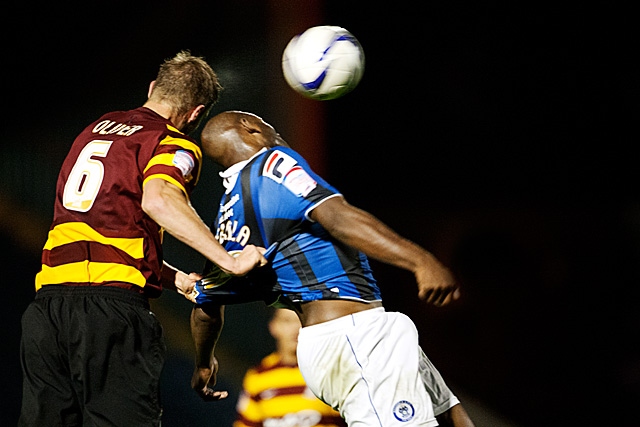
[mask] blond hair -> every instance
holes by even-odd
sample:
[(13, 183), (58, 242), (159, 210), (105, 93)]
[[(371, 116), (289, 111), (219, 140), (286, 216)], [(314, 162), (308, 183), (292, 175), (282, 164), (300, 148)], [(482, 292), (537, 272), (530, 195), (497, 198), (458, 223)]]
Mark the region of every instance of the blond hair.
[(172, 58), (165, 60), (161, 65), (155, 81), (154, 87), (150, 98), (158, 102), (163, 102), (172, 105), (177, 114), (183, 114), (200, 105), (204, 105), (206, 112), (200, 116), (205, 116), (213, 105), (217, 102), (222, 88), (217, 75), (208, 63), (202, 57), (194, 56), (188, 51), (182, 50)]

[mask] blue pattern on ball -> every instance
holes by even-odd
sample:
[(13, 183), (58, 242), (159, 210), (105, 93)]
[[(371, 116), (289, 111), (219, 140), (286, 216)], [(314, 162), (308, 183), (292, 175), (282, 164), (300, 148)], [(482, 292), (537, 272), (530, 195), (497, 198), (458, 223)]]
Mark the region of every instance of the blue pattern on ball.
[[(305, 90), (314, 91), (318, 89), (324, 80), (327, 74), (327, 70), (331, 67), (331, 63), (328, 63), (321, 74), (314, 80), (310, 82), (306, 83), (301, 83)], [(357, 44), (352, 36), (344, 35), (340, 35), (335, 39), (334, 39), (324, 52), (318, 62), (322, 62), (329, 50), (333, 47), (336, 42), (343, 41), (348, 41), (357, 46)]]

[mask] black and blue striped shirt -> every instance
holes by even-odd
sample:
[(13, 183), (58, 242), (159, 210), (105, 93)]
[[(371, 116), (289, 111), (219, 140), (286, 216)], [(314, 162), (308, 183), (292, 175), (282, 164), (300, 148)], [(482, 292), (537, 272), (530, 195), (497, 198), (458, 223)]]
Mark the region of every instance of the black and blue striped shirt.
[(262, 300), (270, 304), (277, 300), (286, 304), (325, 299), (346, 299), (371, 302), (381, 300), (380, 291), (372, 274), (367, 257), (362, 253), (332, 238), (323, 227), (309, 218), (309, 212), (328, 198), (342, 196), (337, 190), (312, 171), (306, 161), (292, 149), (283, 146), (263, 150), (247, 161), (235, 165), (221, 173), (226, 188), (213, 229), (217, 238), (229, 253), (240, 252), (247, 243), (268, 248), (265, 257), (271, 262), (265, 267), (259, 268), (244, 278), (227, 278), (210, 262), (205, 268), (206, 279), (198, 283), (198, 304), (212, 301), (225, 304)]

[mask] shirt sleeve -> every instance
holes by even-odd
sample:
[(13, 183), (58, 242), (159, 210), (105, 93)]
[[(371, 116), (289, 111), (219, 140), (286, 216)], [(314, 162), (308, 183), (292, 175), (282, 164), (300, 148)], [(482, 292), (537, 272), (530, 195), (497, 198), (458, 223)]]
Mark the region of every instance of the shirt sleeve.
[(290, 207), (289, 218), (311, 221), (308, 215), (314, 208), (329, 198), (341, 195), (339, 191), (314, 172), (303, 157), (289, 148), (279, 147), (271, 152), (264, 164), (262, 175), (274, 181), (279, 185), (281, 198), (279, 202)]
[(169, 182), (177, 186), (184, 193), (186, 197), (189, 197), (198, 181), (201, 169), (202, 159), (201, 149), (192, 141), (182, 135), (180, 136), (169, 134), (160, 142), (153, 156), (144, 170), (143, 186), (151, 179), (159, 178)]

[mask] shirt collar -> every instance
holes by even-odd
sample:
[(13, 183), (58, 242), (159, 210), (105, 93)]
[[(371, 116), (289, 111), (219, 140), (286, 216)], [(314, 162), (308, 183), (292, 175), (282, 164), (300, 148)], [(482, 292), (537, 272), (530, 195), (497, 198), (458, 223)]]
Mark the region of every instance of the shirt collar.
[(264, 147), (248, 159), (239, 162), (222, 171), (218, 173), (223, 180), (223, 184), (226, 190), (226, 194), (230, 192), (234, 186), (239, 172), (252, 160), (259, 155), (268, 150)]

